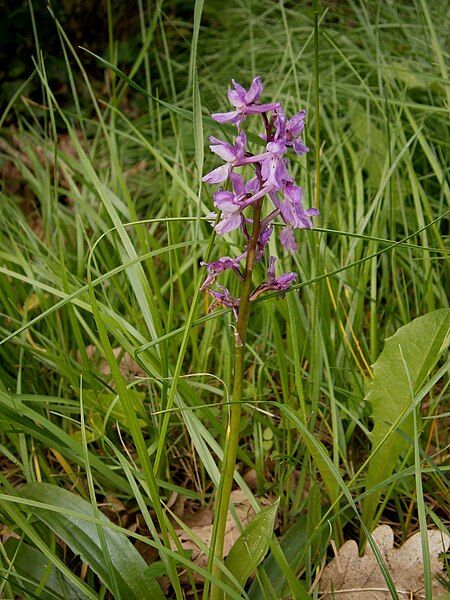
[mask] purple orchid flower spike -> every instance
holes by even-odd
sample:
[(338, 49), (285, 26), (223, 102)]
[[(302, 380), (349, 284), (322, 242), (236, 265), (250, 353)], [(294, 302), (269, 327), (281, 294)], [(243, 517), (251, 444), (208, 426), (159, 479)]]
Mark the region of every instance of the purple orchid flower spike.
[(202, 181), (211, 184), (224, 182), (228, 178), (233, 168), (234, 167), (239, 165), (240, 161), (244, 158), (246, 142), (247, 142), (245, 132), (240, 132), (236, 138), (234, 146), (228, 143), (218, 139), (213, 136), (209, 138), (212, 143), (210, 146), (211, 151), (215, 153), (227, 162), (226, 163), (210, 172), (202, 178)]
[(269, 265), (267, 273), (267, 280), (258, 286), (250, 296), (250, 301), (254, 301), (259, 295), (267, 291), (276, 291), (285, 292), (291, 285), (297, 276), (295, 273), (291, 272), (286, 273), (277, 278), (275, 276), (275, 266), (276, 258), (272, 256), (269, 259)]
[(262, 81), (260, 77), (255, 77), (252, 82), (248, 91), (245, 90), (242, 85), (238, 84), (233, 78), (232, 81), (234, 88), (228, 91), (228, 98), (230, 102), (237, 110), (223, 113), (215, 113), (211, 115), (214, 120), (221, 123), (227, 122), (240, 125), (247, 115), (262, 113), (266, 113), (279, 107), (279, 103), (261, 104), (256, 104), (263, 91)]
[[(214, 225), (219, 235), (241, 229), (244, 240), (243, 254), (237, 258), (226, 256), (208, 264), (202, 263), (207, 268), (207, 275), (201, 289), (206, 290), (213, 300), (208, 310), (220, 306), (230, 309), (236, 319), (233, 386), (232, 399), (229, 405), (225, 451), (222, 467), (213, 535), (212, 556), (222, 558), (229, 504), (238, 446), (245, 371), (245, 348), (252, 302), (265, 292), (276, 291), (282, 294), (289, 290), (296, 278), (296, 273), (288, 272), (275, 277), (275, 258), (271, 255), (265, 281), (252, 290), (253, 273), (258, 270), (258, 261), (262, 261), (274, 228), (274, 220), (281, 218), (285, 225), (279, 236), (284, 248), (291, 252), (297, 249), (293, 229), (312, 227), (311, 218), (319, 213), (316, 209), (305, 210), (302, 203), (302, 192), (288, 171), (288, 153), (291, 147), (299, 155), (308, 150), (300, 138), (304, 128), (305, 111), (301, 111), (287, 120), (279, 103), (259, 104), (263, 88), (260, 77), (255, 77), (248, 90), (232, 79), (233, 88), (228, 91), (228, 97), (235, 111), (212, 114), (213, 119), (221, 123), (234, 123), (237, 127), (238, 135), (233, 145), (211, 137), (211, 150), (226, 162), (203, 177), (203, 181), (215, 184), (230, 179), (232, 190), (217, 190), (213, 195), (215, 207), (221, 212), (220, 221)], [(261, 136), (267, 146), (261, 154), (255, 154), (245, 148), (247, 140), (241, 126), (247, 117), (260, 113), (264, 132)], [(228, 289), (218, 285), (217, 278), (226, 270), (234, 271), (241, 279), (240, 298), (233, 297)], [(222, 598), (223, 592), (213, 582), (211, 598)], [(218, 560), (211, 573), (220, 580), (221, 572)], [(266, 213), (265, 204), (269, 199), (273, 205)], [(240, 261), (245, 258), (245, 264), (241, 269)]]
[[(235, 110), (227, 113), (219, 113), (212, 115), (215, 120), (222, 123), (230, 122), (237, 126), (238, 133), (233, 145), (211, 136), (211, 150), (226, 162), (203, 177), (203, 181), (214, 184), (230, 180), (232, 190), (220, 189), (213, 194), (215, 207), (221, 212), (220, 220), (215, 225), (216, 234), (223, 235), (241, 228), (245, 241), (245, 250), (238, 258), (224, 257), (210, 263), (202, 263), (207, 268), (207, 276), (200, 290), (208, 290), (214, 299), (213, 305), (225, 306), (231, 309), (237, 318), (240, 299), (233, 298), (227, 288), (211, 289), (220, 274), (231, 269), (239, 277), (245, 280), (255, 263), (262, 260), (274, 229), (273, 223), (279, 216), (285, 225), (278, 236), (284, 249), (292, 253), (298, 249), (293, 230), (313, 227), (312, 218), (320, 213), (316, 208), (304, 209), (302, 188), (296, 185), (288, 171), (289, 163), (287, 155), (291, 148), (298, 154), (303, 154), (309, 150), (300, 139), (305, 127), (306, 113), (303, 109), (288, 119), (279, 103), (259, 104), (263, 89), (261, 78), (255, 77), (248, 90), (232, 79), (233, 88), (228, 91), (228, 97)], [(275, 258), (270, 257), (266, 280), (252, 292), (247, 288), (246, 303), (257, 298), (262, 293), (270, 290), (287, 291), (297, 276), (293, 273), (288, 273), (275, 278)], [(254, 154), (246, 148), (247, 138), (241, 127), (244, 118), (254, 114), (261, 114), (265, 132), (259, 136), (267, 143), (263, 153)], [(263, 215), (263, 203), (266, 196), (274, 206)], [(253, 172), (249, 179), (245, 174), (249, 169)], [(245, 270), (240, 264), (245, 257), (246, 261)], [(235, 171), (238, 167), (242, 169), (242, 174)], [(252, 208), (252, 214), (247, 213), (247, 208)], [(258, 236), (253, 235), (257, 227)]]

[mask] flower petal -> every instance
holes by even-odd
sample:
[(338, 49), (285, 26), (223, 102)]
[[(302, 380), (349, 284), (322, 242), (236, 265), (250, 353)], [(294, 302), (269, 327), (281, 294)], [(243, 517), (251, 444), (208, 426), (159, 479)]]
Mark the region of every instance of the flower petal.
[(225, 164), (215, 169), (209, 173), (205, 175), (202, 179), (202, 181), (211, 184), (220, 183), (226, 180), (228, 177), (230, 169), (231, 168), (229, 164)]
[(213, 194), (214, 202), (215, 206), (221, 211), (227, 213), (234, 213), (239, 211), (240, 209), (239, 205), (235, 203), (235, 196), (232, 192), (220, 190)]
[(280, 240), (282, 244), (285, 249), (292, 253), (298, 249), (298, 246), (295, 240), (292, 228), (290, 227), (285, 227), (280, 233)]
[(278, 103), (270, 103), (258, 105), (254, 104), (250, 105), (247, 105), (241, 109), (243, 113), (248, 115), (253, 114), (257, 114), (271, 111), (279, 108), (280, 104)]
[(291, 137), (291, 139), (298, 137), (302, 133), (304, 129), (306, 114), (306, 110), (301, 110), (295, 115), (289, 119), (286, 123), (286, 134)]
[(263, 91), (263, 86), (262, 82), (261, 77), (258, 76), (254, 78), (248, 91), (245, 95), (245, 103), (248, 104), (252, 103), (258, 100), (261, 95)]
[(234, 213), (225, 216), (220, 222), (216, 225), (215, 230), (218, 235), (223, 235), (236, 229), (240, 226), (241, 222), (241, 217), (240, 213)]
[(242, 117), (239, 111), (229, 111), (231, 112), (217, 113), (211, 114), (211, 118), (217, 122), (222, 123), (230, 122), (234, 124), (240, 122)]
[(233, 106), (237, 108), (241, 108), (245, 103), (245, 91), (244, 94), (239, 93), (239, 91), (235, 89), (230, 89), (227, 94), (230, 102)]
[(309, 150), (309, 149), (300, 139), (296, 139), (293, 143), (293, 147), (295, 152), (300, 155), (306, 154)]
[(219, 142), (221, 143), (209, 145), (212, 152), (216, 153), (219, 157), (228, 162), (233, 162), (235, 158), (235, 149), (229, 144), (225, 142)]
[(246, 190), (245, 189), (244, 181), (242, 176), (234, 172), (230, 173), (230, 180), (232, 184), (236, 196), (240, 196), (244, 194)]

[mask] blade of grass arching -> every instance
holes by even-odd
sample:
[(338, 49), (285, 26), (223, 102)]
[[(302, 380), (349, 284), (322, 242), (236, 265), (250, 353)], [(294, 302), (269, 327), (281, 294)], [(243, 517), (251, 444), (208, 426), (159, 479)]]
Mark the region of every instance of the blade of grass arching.
[[(420, 531), (424, 572), (424, 588), (426, 600), (432, 600), (432, 577), (431, 573), (429, 543), (427, 529), (427, 524), (423, 491), (422, 480), (420, 452), (419, 446), (421, 437), (419, 431), (417, 410), (415, 407), (412, 411), (413, 421), (414, 457), (414, 462), (417, 508)], [(408, 382), (411, 400), (414, 405), (414, 387), (409, 368), (405, 360), (401, 346), (399, 344), (399, 349), (404, 371)]]
[[(0, 340), (0, 346), (14, 337), (21, 334), (25, 330), (43, 319), (69, 302), (72, 303), (86, 311), (91, 312), (90, 305), (87, 303), (78, 299), (79, 297), (88, 292), (89, 287), (87, 284), (68, 294), (57, 288), (52, 287), (33, 278), (11, 270), (0, 267), (0, 273), (17, 280), (25, 282), (40, 290), (44, 291), (61, 298), (61, 300), (32, 319), (27, 324), (22, 326), (4, 338)], [(198, 242), (184, 242), (152, 251), (124, 263), (92, 281), (93, 287), (107, 280), (112, 276), (142, 261), (169, 251), (175, 249), (198, 244)], [(143, 336), (134, 328), (121, 317), (117, 314), (117, 319), (122, 322), (125, 328), (133, 332), (133, 334), (139, 341), (143, 340)], [(109, 312), (108, 308), (105, 307), (105, 312)], [(155, 341), (159, 344), (159, 339)]]
[[(118, 450), (116, 447), (112, 446), (113, 450), (117, 457), (126, 476), (142, 514), (144, 521), (152, 535), (155, 541), (159, 541), (159, 534), (155, 527), (144, 498), (125, 458)], [(168, 573), (170, 566), (167, 556), (163, 553), (160, 557)], [(179, 540), (176, 536), (174, 540), (178, 550), (181, 554), (183, 550)], [(187, 569), (188, 576), (193, 590), (195, 590), (195, 586), (192, 577), (191, 571)]]
[[(79, 164), (87, 181), (90, 181), (107, 211), (111, 220), (116, 228), (125, 250), (130, 258), (136, 258), (137, 254), (132, 242), (115, 207), (116, 195), (100, 180), (92, 163), (79, 141), (78, 137), (64, 114), (58, 106), (52, 92), (46, 87), (48, 94), (52, 99), (65, 125), (73, 145), (78, 155), (79, 160)], [(135, 294), (151, 337), (156, 338), (159, 318), (146, 278), (141, 265), (136, 265), (136, 267), (129, 272), (128, 276), (132, 287)], [(39, 71), (42, 80), (45, 84), (45, 79)]]
[(13, 108), (17, 101), (17, 99), (21, 97), (24, 91), (31, 82), (35, 76), (34, 71), (28, 78), (19, 85), (14, 93), (6, 105), (0, 117), (0, 129), (2, 128), (4, 123), (7, 118), (10, 111)]
[[(100, 520), (100, 512), (98, 508), (97, 503), (93, 479), (89, 461), (89, 454), (87, 444), (84, 410), (83, 399), (83, 380), (81, 374), (79, 387), (80, 409), (81, 428), (82, 448), (87, 482), (93, 516)], [(111, 591), (118, 600), (122, 599), (119, 584), (116, 579), (116, 574), (113, 568), (109, 551), (102, 525), (97, 525), (96, 527), (100, 545), (111, 585)]]
[[(97, 326), (103, 350), (119, 395), (122, 408), (128, 421), (130, 430), (149, 492), (150, 499), (156, 514), (165, 547), (170, 548), (169, 536), (165, 516), (162, 509), (154, 470), (150, 460), (145, 441), (133, 405), (133, 401), (113, 352), (107, 329), (104, 323), (91, 282), (91, 272), (88, 268), (89, 294), (93, 315)], [(168, 574), (175, 591), (177, 598), (182, 598), (182, 592), (175, 565), (172, 560), (168, 560), (169, 566)]]
[[(445, 53), (439, 41), (433, 21), (431, 17), (429, 7), (425, 1), (426, 0), (420, 0), (420, 6), (425, 17), (431, 41), (431, 47), (443, 81), (448, 82), (448, 77), (445, 59), (444, 56)], [(447, 110), (450, 106), (450, 85), (445, 85), (447, 104)]]

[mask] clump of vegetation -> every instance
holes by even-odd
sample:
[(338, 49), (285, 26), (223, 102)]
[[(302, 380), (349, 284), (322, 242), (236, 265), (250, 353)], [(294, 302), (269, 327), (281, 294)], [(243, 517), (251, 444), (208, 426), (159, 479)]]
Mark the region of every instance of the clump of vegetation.
[[(30, 94), (21, 86), (9, 96), (1, 117), (0, 321), (1, 515), (0, 593), (7, 598), (207, 598), (212, 585), (217, 598), (323, 598), (320, 575), (335, 550), (356, 539), (391, 597), (402, 597), (389, 557), (397, 556), (390, 541), (379, 545), (376, 526), (390, 524), (398, 546), (420, 531), (419, 592), (426, 599), (445, 587), (445, 550), (448, 523), (446, 470), (448, 397), (449, 263), (448, 109), (450, 97), (446, 70), (444, 5), (417, 0), (407, 6), (389, 3), (299, 3), (262, 1), (220, 3), (213, 0), (186, 12), (184, 3), (138, 3), (135, 37), (129, 46), (120, 45), (120, 15), (106, 2), (104, 16), (109, 36), (106, 48), (82, 48), (58, 12), (49, 12), (65, 92), (54, 83), (45, 54), (47, 31), (36, 31), (33, 66), (26, 66), (22, 79), (39, 83)], [(303, 139), (310, 153), (290, 156), (292, 178), (303, 183), (303, 204), (321, 208), (313, 228), (302, 230), (296, 253), (285, 253), (274, 235), (267, 246), (285, 273), (298, 275), (294, 285), (257, 296), (248, 327), (231, 510), (225, 528), (225, 562), (208, 560), (232, 384), (235, 325), (232, 306), (209, 311), (211, 297), (201, 289), (206, 274), (202, 262), (240, 256), (237, 231), (216, 237), (210, 225), (213, 197), (200, 178), (218, 165), (205, 149), (207, 134), (231, 141), (235, 127), (211, 121), (210, 114), (226, 108), (225, 92), (231, 78), (248, 83), (259, 73), (264, 79), (266, 97), (294, 115), (301, 106), (308, 112)], [(237, 298), (239, 279), (232, 268), (221, 273), (221, 283)], [(253, 272), (255, 285), (264, 285), (268, 263), (260, 261)], [(253, 148), (265, 150), (256, 128), (248, 137)]]

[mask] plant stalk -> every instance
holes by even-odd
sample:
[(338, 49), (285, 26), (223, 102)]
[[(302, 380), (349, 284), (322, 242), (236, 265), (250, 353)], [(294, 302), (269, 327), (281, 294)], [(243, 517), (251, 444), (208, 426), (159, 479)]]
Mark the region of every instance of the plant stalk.
[[(212, 573), (217, 579), (221, 579), (220, 560), (222, 562), (227, 519), (239, 440), (239, 432), (245, 363), (245, 347), (250, 309), (250, 298), (253, 272), (256, 259), (258, 242), (261, 226), (260, 225), (262, 199), (253, 205), (253, 225), (252, 234), (247, 247), (247, 256), (244, 277), (242, 283), (239, 310), (235, 336), (234, 359), (234, 368), (232, 398), (229, 408), (224, 455), (218, 493), (216, 502), (214, 528), (211, 543), (212, 561), (213, 559)], [(223, 600), (223, 591), (212, 582), (210, 600)]]

